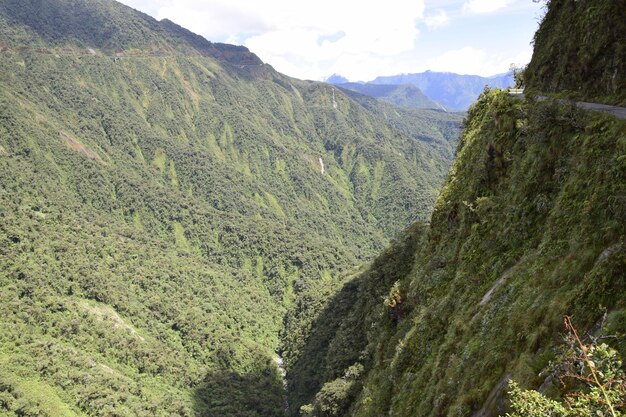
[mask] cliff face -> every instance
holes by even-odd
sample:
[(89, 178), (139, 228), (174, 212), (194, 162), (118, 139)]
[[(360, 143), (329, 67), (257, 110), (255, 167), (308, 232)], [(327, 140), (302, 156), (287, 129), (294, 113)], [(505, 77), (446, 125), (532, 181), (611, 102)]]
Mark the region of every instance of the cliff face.
[[(605, 331), (621, 335), (626, 329), (626, 164), (626, 123), (608, 117), (549, 102), (524, 102), (510, 97), (503, 91), (486, 92), (470, 110), (453, 169), (435, 207), (430, 227), (409, 230), (415, 249), (410, 257), (380, 259), (370, 270), (351, 283), (330, 303), (318, 326), (326, 326), (325, 318), (341, 310), (339, 322), (329, 332), (313, 331), (327, 341), (310, 341), (326, 348), (322, 367), (309, 368), (309, 392), (294, 384), (293, 398), (307, 398), (304, 409), (309, 415), (396, 416), (496, 416), (502, 409), (506, 382), (510, 377), (533, 389), (545, 382), (540, 373), (556, 355), (553, 348), (561, 343), (563, 315), (571, 315), (582, 332), (601, 322)], [(407, 248), (401, 239), (387, 253), (401, 253)], [(617, 348), (626, 353), (624, 339), (617, 339)], [(323, 382), (314, 385), (321, 374)], [(300, 363), (294, 369), (307, 368)]]
[(547, 7), (547, 12), (535, 36), (534, 54), (526, 72), (528, 88), (541, 93), (565, 93), (579, 99), (610, 103), (626, 103), (626, 26), (626, 0), (597, 1), (551, 0)]

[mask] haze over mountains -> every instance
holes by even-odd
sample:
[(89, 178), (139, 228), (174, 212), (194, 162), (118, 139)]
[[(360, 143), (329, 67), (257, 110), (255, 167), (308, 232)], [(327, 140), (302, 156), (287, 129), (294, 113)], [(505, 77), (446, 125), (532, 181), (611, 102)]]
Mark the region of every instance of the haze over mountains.
[(433, 101), (424, 95), (420, 89), (410, 84), (391, 85), (371, 84), (367, 83), (363, 84), (357, 83), (343, 83), (341, 84), (335, 84), (341, 89), (355, 92), (379, 99), (402, 107), (420, 109), (428, 109), (447, 110), (444, 106)]
[(347, 79), (337, 75), (332, 76), (327, 79), (328, 82), (344, 88), (382, 99), (403, 106), (418, 108), (437, 108), (441, 109), (441, 105), (452, 111), (465, 111), (483, 91), (486, 85), (492, 88), (506, 88), (514, 85), (513, 77), (509, 74), (496, 75), (489, 77), (483, 77), (475, 75), (463, 75), (451, 73), (426, 71), (422, 73), (404, 74), (393, 76), (382, 76), (365, 83), (349, 83)]

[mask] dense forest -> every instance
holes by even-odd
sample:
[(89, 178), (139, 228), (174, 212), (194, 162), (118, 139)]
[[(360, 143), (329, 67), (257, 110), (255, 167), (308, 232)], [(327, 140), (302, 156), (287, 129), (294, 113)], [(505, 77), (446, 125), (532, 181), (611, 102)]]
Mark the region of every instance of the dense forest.
[(244, 48), (209, 42), (168, 21), (158, 21), (111, 0), (0, 1), (0, 390), (0, 414), (11, 416), (168, 416), (172, 415), (277, 416), (284, 415), (284, 388), (276, 361), (284, 315), (293, 310), (288, 322), (304, 337), (328, 296), (414, 219), (427, 220), (453, 157), (462, 116), (429, 110), (413, 111), (349, 97), (329, 85), (297, 80), (281, 75)]
[(287, 364), (296, 382), (290, 386), (290, 403), (308, 416), (497, 416), (505, 413), (507, 382), (512, 379), (525, 388), (539, 388), (557, 398), (567, 390), (551, 372), (563, 343), (563, 316), (571, 316), (576, 327), (618, 350), (623, 358), (626, 354), (626, 206), (623, 200), (626, 190), (626, 123), (610, 116), (588, 112), (553, 101), (522, 101), (496, 90), (485, 93), (469, 111), (455, 163), (439, 198), (429, 226), (416, 224), (397, 240), (365, 271), (343, 286), (316, 321), (305, 349), (311, 354)]

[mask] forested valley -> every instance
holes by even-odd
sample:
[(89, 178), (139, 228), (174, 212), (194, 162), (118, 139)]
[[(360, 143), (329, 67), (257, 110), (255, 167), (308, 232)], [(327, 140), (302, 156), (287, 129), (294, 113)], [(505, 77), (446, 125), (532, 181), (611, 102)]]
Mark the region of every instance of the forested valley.
[(488, 87), (466, 113), (401, 107), (324, 83), (298, 80), (281, 74), (244, 47), (209, 42), (168, 20), (159, 21), (112, 0), (0, 0), (0, 415), (5, 416), (435, 417), (618, 416), (626, 414), (626, 215), (626, 120), (580, 107), (577, 101), (624, 105), (625, 1), (546, 0), (545, 13), (534, 40), (534, 56), (517, 81), (524, 81), (524, 97)]

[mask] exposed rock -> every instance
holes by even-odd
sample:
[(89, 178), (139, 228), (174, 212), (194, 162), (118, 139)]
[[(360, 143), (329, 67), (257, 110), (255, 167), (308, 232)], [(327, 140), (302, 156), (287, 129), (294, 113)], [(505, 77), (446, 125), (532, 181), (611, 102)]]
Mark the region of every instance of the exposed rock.
[(483, 406), (479, 411), (472, 414), (472, 417), (493, 417), (503, 415), (506, 411), (506, 392), (510, 379), (510, 374), (505, 374), (503, 378), (496, 384), (488, 396)]

